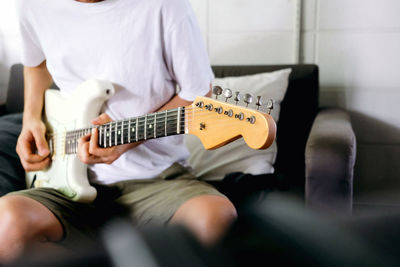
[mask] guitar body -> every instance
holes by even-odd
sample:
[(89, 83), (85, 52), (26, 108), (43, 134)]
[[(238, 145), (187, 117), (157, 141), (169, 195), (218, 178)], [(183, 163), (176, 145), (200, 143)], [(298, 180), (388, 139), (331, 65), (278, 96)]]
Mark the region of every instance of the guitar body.
[(112, 84), (108, 82), (95, 80), (89, 80), (79, 86), (70, 98), (64, 98), (58, 90), (47, 90), (45, 96), (45, 121), (48, 133), (58, 137), (52, 145), (53, 150), (51, 166), (47, 170), (36, 172), (29, 172), (26, 176), (28, 185), (34, 183), (35, 187), (48, 187), (56, 189), (74, 201), (90, 203), (97, 197), (96, 189), (89, 184), (87, 177), (87, 166), (80, 161), (76, 155), (72, 154), (67, 154), (65, 150), (65, 138), (60, 137), (69, 131), (90, 126), (90, 121), (99, 115), (102, 106), (106, 100), (113, 96), (114, 92), (114, 88)]
[(98, 126), (91, 125), (90, 121), (98, 116), (104, 103), (114, 95), (115, 91), (113, 86), (110, 82), (95, 80), (88, 80), (75, 89), (73, 94), (67, 98), (62, 96), (58, 90), (48, 89), (45, 94), (45, 110), (44, 119), (47, 130), (47, 135), (52, 161), (48, 169), (42, 171), (26, 173), (27, 186), (52, 188), (60, 192), (73, 201), (88, 203), (92, 202), (97, 196), (97, 190), (90, 185), (87, 175), (87, 166), (76, 156), (79, 139), (91, 132), (92, 128), (97, 128), (99, 134), (98, 143), (99, 147), (104, 148), (181, 134), (193, 134), (199, 138), (206, 149), (215, 149), (242, 137), (252, 149), (267, 149), (275, 139), (276, 133), (276, 126), (274, 120), (269, 114), (232, 104), (205, 97), (197, 97), (191, 105), (111, 122)]

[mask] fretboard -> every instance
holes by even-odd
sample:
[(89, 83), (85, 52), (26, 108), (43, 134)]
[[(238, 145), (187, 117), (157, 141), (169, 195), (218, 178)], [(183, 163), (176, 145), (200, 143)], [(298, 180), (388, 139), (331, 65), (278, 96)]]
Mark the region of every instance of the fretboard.
[[(150, 114), (142, 116), (112, 122), (98, 126), (97, 126), (99, 138), (98, 143), (99, 147), (105, 148), (125, 144), (142, 141), (185, 133), (185, 111), (184, 107)], [(80, 138), (90, 133), (93, 127), (71, 131), (68, 131), (65, 135), (65, 154), (73, 154), (77, 153), (78, 141)]]

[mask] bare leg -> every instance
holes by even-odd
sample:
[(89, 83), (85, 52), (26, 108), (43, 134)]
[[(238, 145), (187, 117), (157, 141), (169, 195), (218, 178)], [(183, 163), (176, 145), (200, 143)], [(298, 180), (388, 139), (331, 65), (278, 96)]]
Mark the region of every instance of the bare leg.
[(6, 196), (1, 198), (0, 199), (0, 263), (7, 263), (13, 261), (24, 252), (27, 247), (35, 244), (39, 245), (44, 242), (55, 241), (61, 240), (63, 233), (62, 226), (58, 220), (51, 211), (48, 210), (45, 206), (38, 202), (29, 198), (22, 196)]
[(214, 195), (203, 195), (191, 199), (187, 201), (179, 208), (171, 219), (170, 224), (182, 224), (185, 226), (195, 234), (204, 245), (211, 245), (219, 240), (224, 235), (228, 228), (237, 216), (236, 210), (232, 203), (227, 198)]

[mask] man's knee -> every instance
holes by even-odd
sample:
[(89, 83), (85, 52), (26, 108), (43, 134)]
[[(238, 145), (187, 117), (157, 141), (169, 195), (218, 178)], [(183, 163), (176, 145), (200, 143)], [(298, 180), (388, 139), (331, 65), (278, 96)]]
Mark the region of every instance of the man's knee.
[(236, 210), (232, 203), (226, 198), (218, 196), (203, 196), (193, 200), (193, 208), (192, 210), (195, 214), (197, 221), (202, 224), (206, 228), (216, 227), (218, 226), (227, 227), (237, 216)]
[(25, 247), (29, 240), (29, 233), (31, 230), (28, 219), (23, 212), (23, 206), (21, 202), (18, 198), (5, 196), (5, 197), (0, 198), (0, 263), (4, 263), (10, 261), (14, 259), (24, 251)]
[(15, 240), (22, 241), (28, 238), (28, 233), (32, 231), (30, 221), (26, 211), (24, 213), (24, 201), (14, 196), (8, 196), (0, 198), (0, 228), (1, 242), (3, 243), (7, 240)]
[(235, 207), (227, 198), (219, 196), (209, 195), (204, 195), (192, 199), (183, 204), (178, 210), (172, 219), (170, 223), (179, 223), (183, 224), (193, 231), (204, 243), (209, 244), (216, 242), (220, 238), (222, 237), (236, 218), (237, 214)]
[(22, 242), (35, 241), (44, 241), (49, 238), (54, 239), (62, 238), (62, 227), (55, 217), (46, 207), (32, 199), (21, 196), (11, 195), (13, 196), (7, 196), (0, 198), (0, 235), (2, 240), (7, 236), (12, 239), (18, 240)]

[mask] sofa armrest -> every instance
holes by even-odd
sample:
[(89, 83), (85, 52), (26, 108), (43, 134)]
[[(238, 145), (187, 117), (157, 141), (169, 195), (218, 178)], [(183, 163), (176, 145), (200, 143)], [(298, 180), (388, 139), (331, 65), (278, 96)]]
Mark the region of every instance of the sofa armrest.
[(306, 183), (305, 188), (306, 198), (306, 202), (308, 206), (319, 210), (340, 212), (341, 213), (351, 213), (352, 208), (353, 186), (353, 173), (356, 155), (356, 140), (349, 116), (345, 111), (338, 109), (323, 109), (318, 114), (313, 124), (306, 146), (305, 156), (306, 168)]

